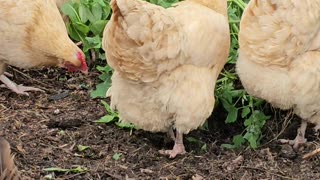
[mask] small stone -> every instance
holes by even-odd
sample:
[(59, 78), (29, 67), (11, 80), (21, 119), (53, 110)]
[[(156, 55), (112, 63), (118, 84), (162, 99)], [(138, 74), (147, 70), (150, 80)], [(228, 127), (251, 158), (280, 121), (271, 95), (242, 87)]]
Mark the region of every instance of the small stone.
[(61, 110), (58, 109), (54, 110), (53, 114), (54, 113), (56, 115), (60, 113), (60, 111)]

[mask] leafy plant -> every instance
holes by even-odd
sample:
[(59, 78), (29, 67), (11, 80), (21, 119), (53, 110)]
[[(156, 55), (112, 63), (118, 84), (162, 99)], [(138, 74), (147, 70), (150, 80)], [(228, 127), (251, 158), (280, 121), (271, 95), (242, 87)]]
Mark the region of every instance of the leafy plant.
[(69, 17), (70, 21), (67, 25), (67, 29), (69, 34), (71, 38), (77, 41), (81, 41), (83, 44), (83, 50), (86, 54), (90, 49), (94, 49), (98, 53), (100, 52), (102, 35), (104, 28), (108, 21), (107, 19), (111, 14), (111, 9), (109, 5), (109, 1), (103, 0), (80, 0), (80, 3), (74, 2), (72, 1), (68, 2), (62, 6), (62, 12)]
[(106, 65), (104, 67), (102, 66), (97, 66), (96, 69), (102, 74), (99, 76), (99, 80), (102, 81), (102, 82), (97, 85), (95, 90), (91, 91), (91, 97), (94, 98), (99, 98), (97, 97), (105, 98), (107, 90), (111, 87), (111, 80), (112, 70), (110, 66)]
[[(111, 15), (111, 9), (109, 4), (109, 0), (80, 0), (80, 2), (71, 1), (64, 4), (61, 9), (63, 13), (69, 17), (69, 23), (67, 23), (67, 29), (70, 36), (74, 41), (80, 41), (82, 44), (82, 49), (85, 54), (87, 59), (97, 60), (103, 60), (105, 65), (105, 54), (102, 48), (102, 39), (103, 31)], [(95, 90), (91, 92), (91, 97), (94, 98), (100, 97), (104, 98), (106, 90), (110, 87), (111, 68), (107, 65), (103, 66), (105, 67), (99, 66), (95, 67), (103, 74), (98, 77), (103, 83), (98, 84)]]
[(118, 121), (119, 118), (118, 113), (114, 112), (110, 107), (108, 103), (102, 100), (101, 99), (101, 103), (105, 106), (104, 107), (108, 113), (108, 114), (102, 117), (98, 120), (95, 122), (100, 123), (109, 123), (113, 122)]
[(103, 101), (101, 101), (105, 108), (108, 113), (108, 114), (102, 117), (98, 120), (95, 122), (100, 123), (105, 123), (105, 124), (114, 122), (118, 127), (125, 129), (131, 129), (131, 130), (135, 128), (135, 126), (133, 124), (129, 123), (127, 123), (119, 121), (119, 117), (118, 113), (112, 110), (107, 102)]
[(221, 103), (224, 108), (228, 113), (227, 117), (225, 121), (228, 125), (234, 123), (238, 121), (242, 121), (245, 128), (242, 133), (234, 136), (232, 144), (224, 144), (221, 146), (228, 148), (238, 148), (247, 142), (251, 148), (256, 148), (259, 146), (262, 135), (262, 129), (265, 123), (270, 117), (265, 115), (261, 110), (261, 107), (265, 102), (262, 100), (254, 98), (248, 95), (241, 85), (237, 75), (236, 74), (234, 65), (237, 59), (237, 51), (239, 47), (238, 42), (239, 25), (241, 18), (242, 13), (245, 7), (248, 0), (244, 1), (240, 0), (228, 0), (228, 14), (229, 18), (231, 42), (230, 53), (227, 65), (226, 65), (224, 70), (221, 74), (222, 77), (217, 81), (215, 93), (217, 97), (219, 103)]

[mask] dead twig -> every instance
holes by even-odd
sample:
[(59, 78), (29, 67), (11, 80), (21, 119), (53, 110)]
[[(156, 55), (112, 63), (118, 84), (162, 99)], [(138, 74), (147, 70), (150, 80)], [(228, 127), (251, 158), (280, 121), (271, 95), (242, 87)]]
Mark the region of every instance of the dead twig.
[(282, 126), (281, 130), (274, 138), (267, 142), (262, 145), (263, 146), (265, 146), (271, 143), (272, 142), (277, 140), (279, 136), (281, 136), (285, 131), (292, 119), (293, 119), (294, 115), (293, 110), (289, 111), (291, 112), (288, 112), (285, 118), (283, 124), (282, 122)]
[(91, 62), (95, 62), (96, 60), (96, 54), (94, 50), (95, 49), (90, 49), (91, 55)]
[(74, 44), (78, 45), (76, 46), (79, 46), (83, 44), (82, 41), (80, 41)]
[(320, 154), (320, 148), (316, 149), (315, 150), (304, 155), (303, 156), (304, 161), (305, 160), (315, 156), (319, 154)]

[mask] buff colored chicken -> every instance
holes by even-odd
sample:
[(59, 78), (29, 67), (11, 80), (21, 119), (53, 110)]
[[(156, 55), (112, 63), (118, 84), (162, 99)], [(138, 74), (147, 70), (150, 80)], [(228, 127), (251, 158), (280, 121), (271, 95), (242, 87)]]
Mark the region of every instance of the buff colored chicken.
[(273, 105), (282, 109), (288, 109), (293, 108), (295, 113), (303, 119), (295, 140), (281, 140), (282, 143), (289, 143), (296, 149), (302, 144), (306, 142), (305, 136), (305, 132), (308, 122), (316, 124), (316, 130), (320, 129), (320, 24), (320, 0), (251, 0), (245, 10), (242, 17), (240, 26), (239, 39), (240, 48), (237, 64), (237, 72), (241, 80), (243, 85), (249, 94), (264, 99)]
[(20, 173), (14, 163), (14, 158), (11, 154), (10, 146), (8, 142), (3, 138), (0, 138), (0, 180), (18, 180), (22, 179), (20, 175)]
[[(104, 31), (103, 44), (108, 63), (114, 70), (112, 78), (112, 87), (107, 91), (107, 96), (111, 96), (111, 106), (119, 111), (121, 121), (133, 123), (138, 127), (151, 132), (169, 132), (175, 143), (173, 150), (159, 151), (173, 159), (176, 155), (185, 153), (185, 148), (183, 144), (183, 135), (203, 124), (212, 111), (215, 103), (214, 90), (217, 78), (227, 60), (230, 44), (227, 14), (227, 0), (187, 0), (176, 4), (172, 7), (167, 9), (139, 0), (111, 0), (111, 6), (113, 14)], [(175, 136), (172, 127), (177, 131)]]
[(1, 34), (0, 39), (0, 80), (11, 90), (19, 94), (28, 94), (27, 91), (38, 90), (41, 89), (30, 87), (26, 87), (16, 84), (10, 80), (4, 75), (5, 67), (8, 65), (29, 69), (27, 68), (46, 66), (56, 66), (65, 68), (71, 71), (79, 70), (85, 73), (88, 71), (83, 52), (69, 39), (68, 34), (61, 16), (54, 0), (0, 0), (0, 30)]

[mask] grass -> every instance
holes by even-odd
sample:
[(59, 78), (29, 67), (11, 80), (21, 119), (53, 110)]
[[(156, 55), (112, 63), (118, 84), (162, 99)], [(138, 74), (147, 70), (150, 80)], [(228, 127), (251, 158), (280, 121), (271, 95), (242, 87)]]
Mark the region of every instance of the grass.
[[(232, 142), (222, 145), (227, 148), (238, 148), (248, 144), (251, 148), (256, 148), (260, 145), (260, 141), (263, 136), (262, 129), (268, 117), (261, 111), (261, 107), (264, 103), (262, 100), (256, 99), (248, 95), (242, 87), (235, 71), (235, 64), (237, 59), (238, 41), (239, 25), (243, 11), (249, 0), (228, 0), (228, 14), (230, 27), (231, 45), (228, 61), (216, 85), (215, 93), (217, 101), (217, 105), (222, 105), (228, 114), (225, 123), (230, 126), (235, 125), (240, 122), (244, 127), (243, 132), (234, 136)], [(71, 2), (66, 4), (62, 7), (62, 11), (70, 17), (70, 23), (67, 25), (70, 36), (76, 41), (81, 41), (83, 44), (83, 50), (90, 61), (98, 61), (93, 64), (105, 63), (105, 56), (101, 46), (102, 32), (111, 15), (111, 10), (108, 0), (81, 0), (80, 4)], [(100, 66), (96, 65), (95, 68), (102, 73), (99, 77), (101, 81), (91, 93), (91, 98), (105, 98), (105, 93), (111, 84), (110, 78), (112, 74), (112, 70), (108, 65)], [(119, 118), (116, 112), (112, 111), (108, 104), (103, 101), (101, 102), (109, 113), (96, 122), (105, 123), (115, 122), (119, 127), (133, 129), (132, 125), (118, 123)], [(178, 0), (146, 0), (149, 2), (165, 7), (170, 7), (172, 3), (178, 2)]]

